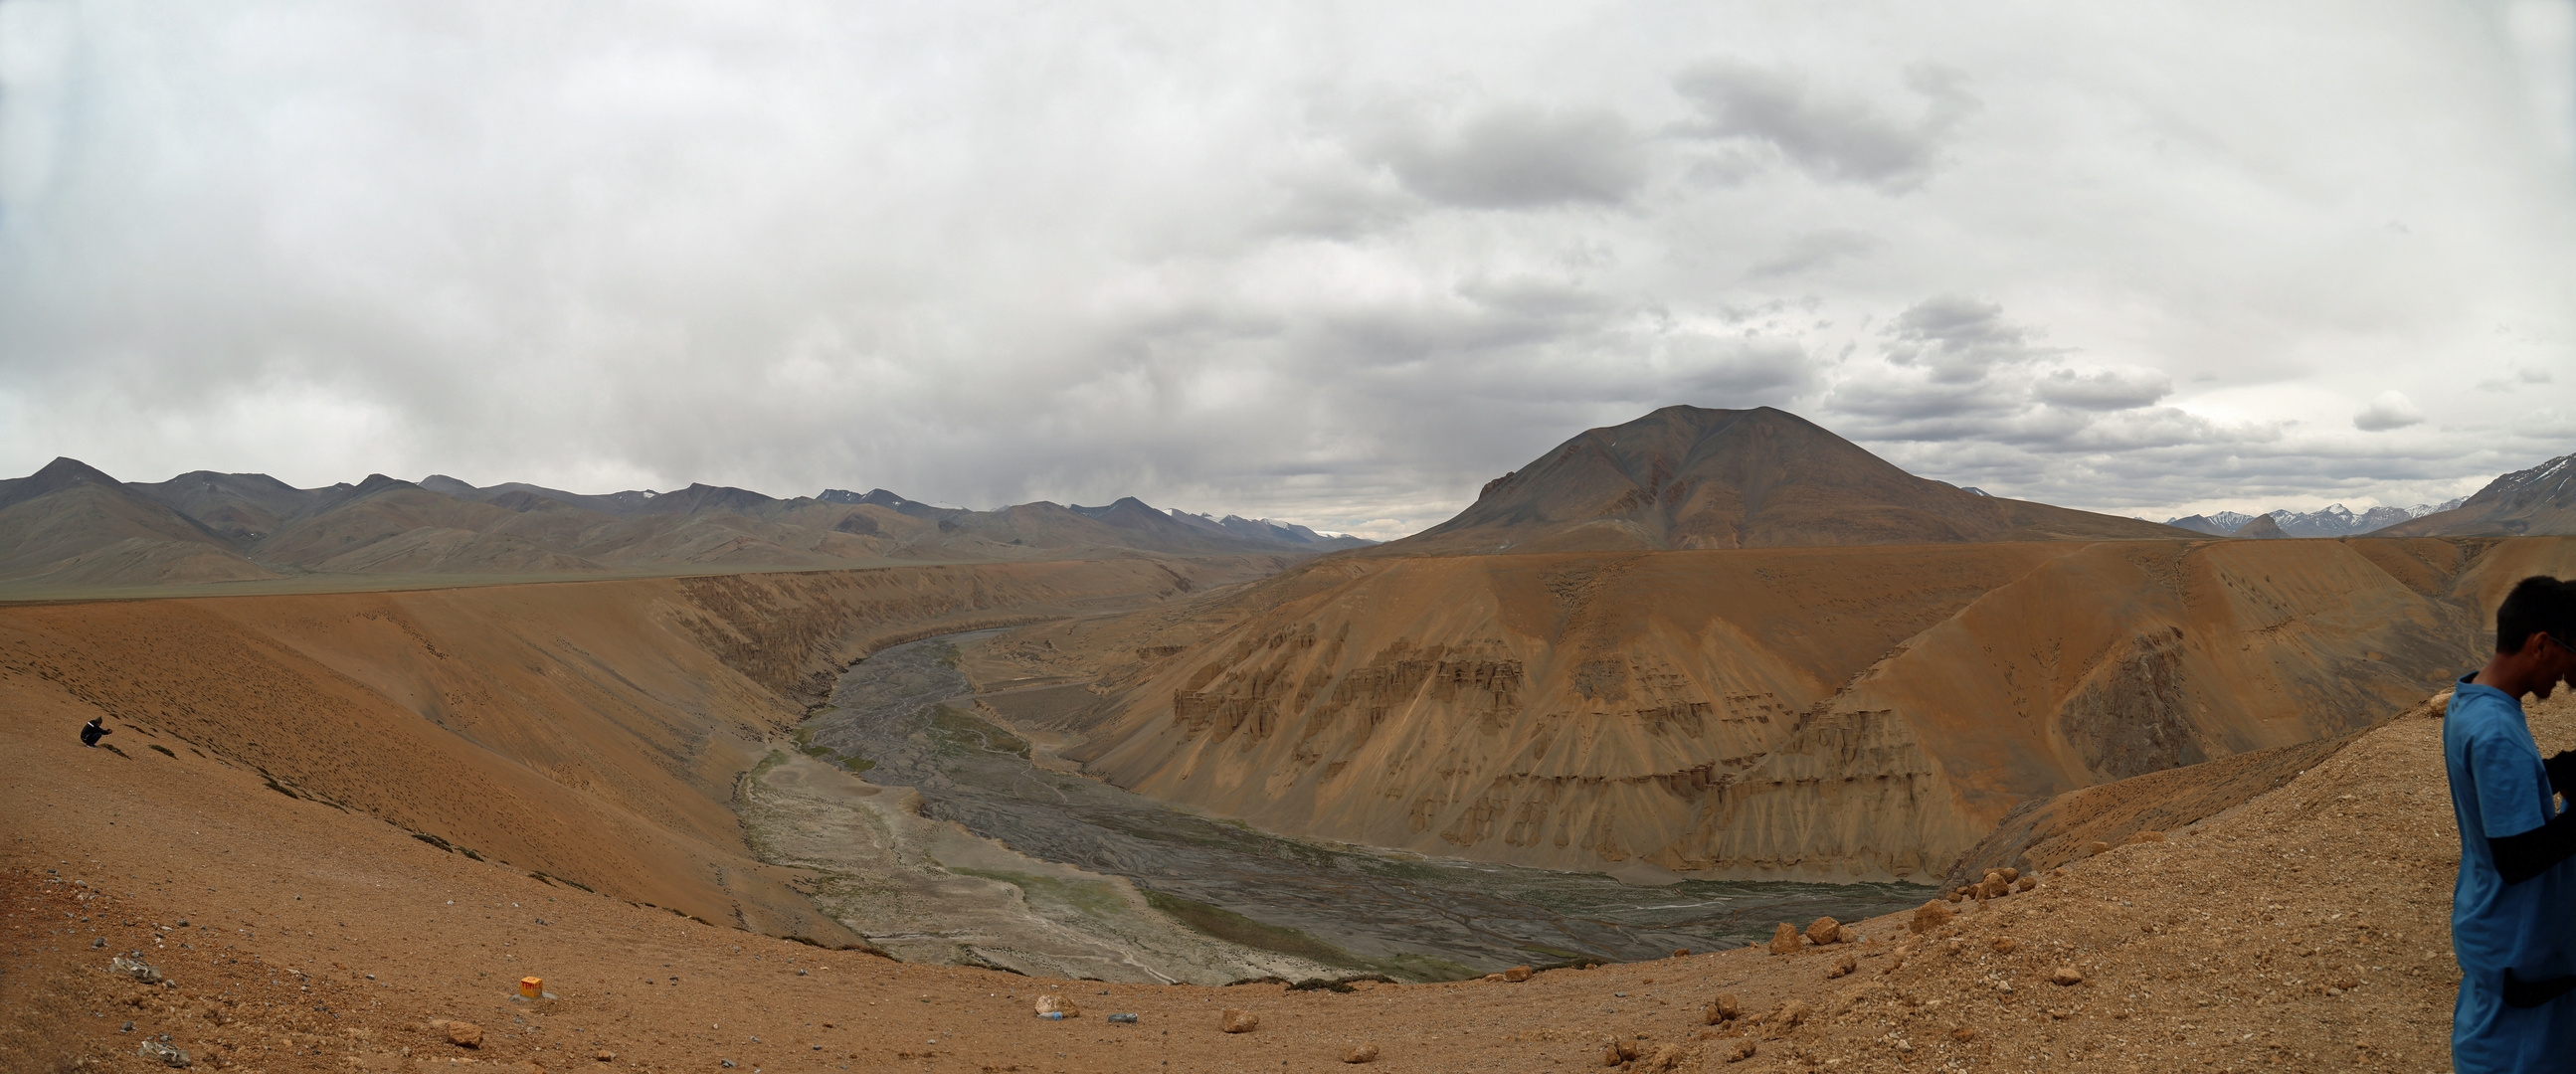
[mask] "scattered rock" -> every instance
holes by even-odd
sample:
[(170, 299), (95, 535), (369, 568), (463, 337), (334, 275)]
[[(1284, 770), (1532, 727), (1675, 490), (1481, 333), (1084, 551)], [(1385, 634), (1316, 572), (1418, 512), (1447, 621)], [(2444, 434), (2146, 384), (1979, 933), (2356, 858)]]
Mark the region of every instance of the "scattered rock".
[(2017, 868), (2005, 867), (1998, 871), (2006, 881), (2018, 880), (2021, 874)]
[(2009, 937), (1997, 937), (1991, 943), (1992, 949), (1999, 954), (2011, 954), (2017, 947), (2017, 942)]
[(1741, 1010), (1736, 997), (1732, 994), (1721, 994), (1704, 1008), (1704, 1024), (1715, 1025), (1741, 1017)]
[(1966, 896), (1967, 889), (1962, 888), (1947, 892), (1944, 897), (1944, 901), (1954, 903), (1962, 901)]
[(1043, 1016), (1051, 1013), (1060, 1014), (1066, 1018), (1080, 1017), (1080, 1008), (1070, 997), (1054, 993), (1039, 996), (1034, 1009), (1038, 1015)]
[(1914, 912), (1909, 926), (1912, 932), (1919, 934), (1930, 931), (1948, 923), (1953, 917), (1952, 912), (1939, 900), (1928, 901)]
[(1794, 954), (1804, 946), (1804, 941), (1794, 925), (1784, 922), (1777, 924), (1774, 936), (1770, 942), (1769, 948), (1774, 955), (1787, 955)]
[(2164, 833), (2160, 831), (2141, 831), (2132, 834), (2123, 841), (2122, 845), (2132, 845), (2142, 843), (2167, 841)]
[(111, 959), (111, 970), (143, 983), (150, 984), (160, 983), (164, 979), (160, 971), (148, 964), (135, 959), (122, 956), (117, 956)]
[(1953, 1029), (1950, 1034), (1952, 1039), (1960, 1043), (1967, 1043), (1975, 1040), (1978, 1034), (1976, 1030), (1969, 1027), (1962, 1026)]
[(1772, 1012), (1764, 1017), (1763, 1021), (1783, 1029), (1793, 1028), (1803, 1022), (1813, 1009), (1803, 1001), (1793, 999), (1784, 1002)]
[(606, 1063), (613, 1062), (616, 1058), (616, 1053), (606, 1050), (600, 1050), (595, 1053), (594, 1059), (599, 1062)]
[(2037, 886), (2037, 879), (2033, 877), (2021, 877), (2014, 884), (2015, 891), (2027, 892)]
[(1601, 1065), (1605, 1067), (1616, 1067), (1639, 1058), (1639, 1049), (1633, 1041), (1613, 1038), (1604, 1041), (1601, 1052)]
[(2061, 986), (2072, 986), (2080, 984), (2084, 979), (2081, 973), (2071, 966), (2061, 966), (2053, 971), (2048, 979)]
[(2086, 845), (2085, 852), (2087, 856), (2096, 855), (2108, 852), (2112, 847), (2109, 843), (2101, 841), (2093, 841)]
[(1753, 1057), (1758, 1049), (1754, 1038), (1744, 1037), (1735, 1040), (1725, 1057), (1725, 1062), (1730, 1063), (1740, 1062)]
[(1505, 981), (1515, 983), (1526, 982), (1533, 976), (1534, 972), (1531, 967), (1523, 965), (1510, 968), (1502, 972), (1500, 976)]
[(1504, 982), (1506, 977), (1501, 973), (1490, 973), (1479, 979), (1484, 982), (1499, 983)]
[(473, 1023), (461, 1021), (450, 1021), (443, 1027), (446, 1039), (455, 1046), (471, 1048), (479, 1048), (483, 1038), (483, 1030)]
[(1679, 1044), (1667, 1044), (1660, 1047), (1640, 1063), (1641, 1068), (1649, 1070), (1668, 1071), (1676, 1069), (1684, 1064), (1688, 1058), (1688, 1051)]
[(1222, 1013), (1220, 1027), (1223, 1032), (1232, 1034), (1255, 1032), (1259, 1026), (1259, 1018), (1252, 1013), (1241, 1009), (1227, 1008)]
[(154, 1059), (174, 1068), (183, 1068), (190, 1065), (192, 1059), (187, 1051), (153, 1040), (144, 1040), (138, 1048), (137, 1054), (148, 1059)]
[(1373, 1062), (1378, 1058), (1380, 1053), (1378, 1048), (1373, 1042), (1351, 1046), (1343, 1054), (1342, 1061), (1348, 1064), (1361, 1064)]
[(1830, 916), (1819, 918), (1808, 927), (1805, 934), (1808, 939), (1818, 945), (1833, 944), (1839, 937), (1841, 925), (1838, 920)]
[(1835, 942), (1847, 944), (1856, 944), (1862, 942), (1862, 936), (1855, 927), (1844, 925), (1838, 928)]
[(1854, 955), (1847, 953), (1838, 959), (1825, 975), (1827, 979), (1835, 979), (1849, 974), (1855, 971), (1857, 967), (1857, 959)]

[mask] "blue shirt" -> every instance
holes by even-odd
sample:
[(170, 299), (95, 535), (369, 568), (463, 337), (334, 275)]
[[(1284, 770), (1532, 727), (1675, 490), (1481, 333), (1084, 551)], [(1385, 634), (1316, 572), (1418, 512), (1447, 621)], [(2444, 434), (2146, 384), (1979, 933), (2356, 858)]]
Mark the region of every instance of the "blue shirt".
[(2573, 1044), (2568, 1008), (2576, 1008), (2576, 997), (2564, 997), (2536, 1009), (2507, 1008), (2500, 997), (2504, 973), (2509, 967), (2520, 981), (2537, 981), (2572, 973), (2570, 931), (2576, 924), (2576, 904), (2570, 904), (2572, 858), (2521, 884), (2506, 885), (2497, 869), (2487, 839), (2524, 834), (2546, 825), (2558, 812), (2547, 772), (2518, 700), (2497, 689), (2461, 681), (2444, 718), (2443, 744), (2450, 794), (2462, 843), (2452, 922), (2454, 950), (2463, 975), (2453, 1034), (2454, 1066), (2459, 1071), (2561, 1069)]

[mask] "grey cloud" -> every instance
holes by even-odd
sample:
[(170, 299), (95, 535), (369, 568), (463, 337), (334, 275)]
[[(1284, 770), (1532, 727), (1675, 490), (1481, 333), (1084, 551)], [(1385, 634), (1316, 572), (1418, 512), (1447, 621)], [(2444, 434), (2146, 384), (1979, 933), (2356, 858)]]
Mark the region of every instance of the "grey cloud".
[(2479, 390), (2494, 392), (2512, 392), (2522, 390), (2528, 386), (2554, 383), (2554, 375), (2549, 369), (2526, 366), (2515, 369), (2513, 378), (2495, 377), (2479, 381), (2476, 386)]
[(2389, 431), (2418, 424), (2426, 420), (2421, 410), (2403, 394), (2395, 391), (2387, 391), (2374, 398), (2371, 404), (2353, 418), (2353, 426), (2363, 431), (2372, 432)]
[(2151, 370), (2096, 370), (2085, 374), (2060, 368), (2041, 378), (2035, 387), (2037, 398), (2057, 405), (2097, 411), (2129, 409), (2148, 406), (2171, 394), (2174, 388), (2169, 377)]
[(1750, 268), (1749, 275), (1757, 279), (1776, 278), (1828, 267), (1836, 263), (1877, 250), (1883, 243), (1867, 233), (1843, 229), (1825, 229), (1801, 234), (1772, 256), (1756, 263)]
[(1781, 401), (1804, 388), (1813, 380), (1814, 364), (1805, 349), (1792, 340), (1772, 338), (1723, 338), (1690, 336), (1668, 343), (1678, 374), (1676, 387), (1690, 398), (1728, 400), (1714, 405), (1737, 408)]
[(2001, 305), (1958, 296), (1935, 296), (1903, 311), (1883, 334), (1892, 341), (1886, 354), (1897, 365), (1919, 366), (1929, 371), (1936, 381), (1953, 384), (1974, 383), (1996, 366), (2029, 362), (2059, 352), (2035, 346), (2032, 331), (2005, 321)]
[(1595, 109), (1551, 113), (1530, 108), (1497, 108), (1480, 113), (1445, 135), (1414, 130), (1380, 137), (1371, 155), (1391, 168), (1409, 190), (1434, 201), (1475, 208), (1525, 208), (1564, 203), (1616, 203), (1626, 200), (1645, 178), (1644, 150), (1634, 129), (1617, 113)]
[(2560, 444), (2576, 439), (2576, 410), (2557, 408), (2544, 408), (2523, 414), (2512, 423), (2512, 430), (2517, 436)]
[[(2353, 473), (2427, 485), (2527, 465), (2576, 412), (2576, 386), (2522, 375), (2564, 367), (2576, 202), (2506, 121), (2521, 104), (2484, 77), (2480, 5), (2296, 9), (2253, 23), (2172, 7), (2110, 19), (2082, 8), (1672, 4), (1629, 19), (1541, 17), (1499, 9), (1155, 6), (571, 7), (456, 0), (433, 17), (381, 5), (79, 7), (62, 64), (0, 71), (0, 450), (21, 474), (62, 453), (145, 479), (205, 466), (321, 483), (378, 471), (599, 489), (720, 481), (784, 494), (870, 485), (972, 506), (1137, 494), (1157, 504), (1303, 520), (1429, 524), (1564, 436), (1672, 402), (1784, 405), (1928, 475), (2091, 508), (2201, 498), (2215, 488), (2353, 493)], [(2366, 434), (2300, 411), (2319, 395), (2360, 400), (2398, 385), (2429, 417), (2403, 435)], [(2152, 381), (2106, 382), (2055, 342), (2104, 353), (2193, 386), (2145, 405)], [(2509, 397), (2421, 375), (2422, 353), (2482, 354)], [(1954, 80), (1870, 81), (1921, 56), (1979, 72), (1982, 112)], [(2365, 172), (2392, 178), (2366, 206), (2298, 197)], [(2467, 292), (2515, 333), (2471, 330), (2452, 297)], [(1742, 42), (1743, 59), (1695, 69), (1710, 41)], [(0, 23), (70, 7), (0, 0)], [(2392, 216), (2419, 222), (2402, 243), (2375, 228)], [(2255, 419), (2195, 426), (2203, 405)], [(2045, 336), (2021, 295), (2049, 295)]]
[(1821, 180), (1859, 182), (1891, 193), (1915, 189), (1929, 177), (1956, 126), (1979, 105), (1963, 88), (1961, 75), (1943, 68), (1922, 65), (1907, 71), (1906, 86), (1922, 100), (1917, 116), (1903, 119), (1865, 101), (1831, 96), (1814, 89), (1799, 75), (1731, 59), (1707, 63), (1685, 71), (1674, 80), (1675, 89), (1699, 111), (1698, 119), (1677, 127), (1680, 133), (1718, 139), (1738, 139), (1770, 145), (1797, 168)]

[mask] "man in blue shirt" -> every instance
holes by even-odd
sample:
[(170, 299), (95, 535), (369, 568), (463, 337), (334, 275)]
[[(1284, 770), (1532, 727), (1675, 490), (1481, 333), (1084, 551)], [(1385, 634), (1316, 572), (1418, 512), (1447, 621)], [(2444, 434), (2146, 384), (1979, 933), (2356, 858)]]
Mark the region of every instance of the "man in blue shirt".
[(2576, 808), (2562, 813), (2554, 800), (2559, 793), (2576, 794), (2576, 752), (2564, 751), (2544, 762), (2528, 729), (2520, 698), (2528, 693), (2544, 700), (2576, 667), (2576, 585), (2544, 576), (2518, 582), (2497, 612), (2497, 653), (2484, 669), (2461, 680), (2446, 711), (2443, 742), (2451, 798), (2462, 842), (2452, 921), (2455, 954), (2463, 975), (2454, 1015), (2453, 1066), (2458, 1073), (2576, 1071), (2576, 939), (2576, 865)]

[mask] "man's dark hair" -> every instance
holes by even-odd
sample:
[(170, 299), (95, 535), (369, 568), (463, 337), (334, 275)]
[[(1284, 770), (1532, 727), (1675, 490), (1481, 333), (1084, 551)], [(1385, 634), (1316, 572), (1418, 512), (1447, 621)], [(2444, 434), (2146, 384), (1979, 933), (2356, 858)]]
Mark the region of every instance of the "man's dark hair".
[(2518, 582), (2499, 607), (2497, 613), (2497, 653), (2518, 652), (2533, 633), (2548, 632), (2563, 643), (2576, 644), (2576, 585), (2548, 576), (2530, 576)]

